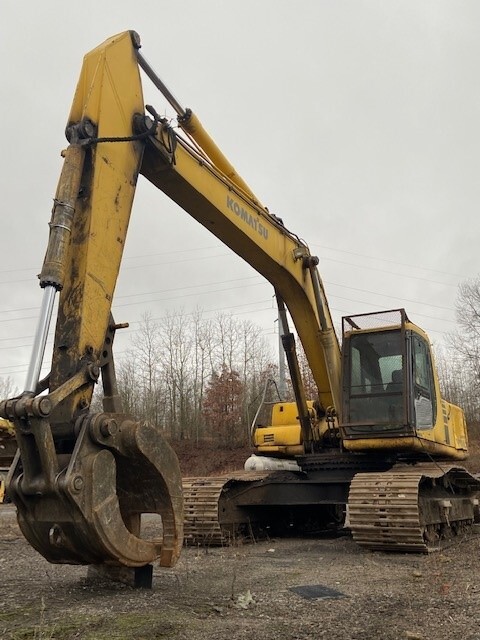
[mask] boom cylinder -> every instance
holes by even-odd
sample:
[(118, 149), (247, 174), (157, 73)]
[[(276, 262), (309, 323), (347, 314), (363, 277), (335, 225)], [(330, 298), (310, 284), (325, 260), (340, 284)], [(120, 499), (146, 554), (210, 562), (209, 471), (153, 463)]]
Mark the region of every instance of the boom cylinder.
[(294, 336), (289, 330), (288, 323), (284, 301), (280, 296), (278, 292), (275, 292), (282, 329), (285, 333), (281, 337), (282, 342), (287, 361), (299, 416), (298, 416), (301, 428), (304, 444), (306, 451), (311, 445), (313, 440), (311, 422), (303, 383), (297, 356)]
[(190, 135), (203, 150), (218, 169), (232, 182), (256, 203), (261, 206), (258, 199), (243, 178), (239, 175), (234, 167), (229, 161), (205, 129), (197, 116), (188, 108), (183, 115), (178, 117), (178, 122), (184, 131)]

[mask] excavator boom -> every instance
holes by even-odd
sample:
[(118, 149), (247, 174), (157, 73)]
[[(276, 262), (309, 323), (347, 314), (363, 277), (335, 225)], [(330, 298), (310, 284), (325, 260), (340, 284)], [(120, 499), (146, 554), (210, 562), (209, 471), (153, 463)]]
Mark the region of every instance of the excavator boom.
[(319, 392), (320, 401), (325, 408), (337, 405), (340, 398), (340, 351), (322, 285), (316, 272), (316, 259), (311, 256), (307, 246), (285, 228), (281, 222), (245, 195), (243, 191), (230, 182), (220, 170), (211, 164), (182, 138), (175, 137), (176, 146), (174, 156), (167, 157), (167, 149), (170, 142), (165, 125), (160, 125), (154, 139), (150, 139), (147, 143), (140, 172), (225, 244), (246, 261), (267, 279), (285, 302), (290, 312), (308, 358)]

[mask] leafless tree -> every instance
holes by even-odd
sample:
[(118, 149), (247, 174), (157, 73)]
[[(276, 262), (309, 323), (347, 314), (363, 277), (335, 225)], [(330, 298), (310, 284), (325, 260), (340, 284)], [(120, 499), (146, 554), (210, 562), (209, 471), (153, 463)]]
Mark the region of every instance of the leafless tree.
[(436, 365), (439, 376), (442, 397), (448, 401), (461, 407), (465, 413), (468, 425), (472, 427), (479, 422), (480, 410), (480, 399), (478, 379), (474, 372), (469, 366), (466, 366), (463, 356), (454, 347), (448, 346), (443, 348), (437, 347), (435, 350), (435, 355)]
[(470, 367), (478, 376), (480, 372), (480, 276), (475, 279), (468, 280), (460, 284), (456, 301), (456, 319), (459, 327), (458, 331), (450, 337), (450, 343), (458, 354), (461, 355), (466, 365)]
[(189, 438), (193, 429), (192, 420), (193, 411), (192, 372), (192, 362), (194, 362), (195, 345), (191, 319), (188, 315), (180, 314), (168, 314), (161, 324), (159, 332), (160, 352), (160, 362), (163, 370), (169, 405), (169, 413), (167, 417), (172, 435), (181, 439)]
[(198, 439), (210, 435), (206, 429), (205, 413), (203, 408), (206, 389), (214, 376), (220, 376), (224, 370), (237, 372), (242, 389), (241, 404), (242, 425), (244, 438), (248, 441), (249, 423), (256, 410), (261, 390), (267, 377), (272, 375), (272, 364), (268, 346), (259, 328), (249, 321), (240, 321), (233, 316), (221, 315), (207, 320), (200, 309), (191, 314), (177, 313), (168, 314), (160, 323), (153, 320), (150, 315), (144, 316), (127, 355), (117, 367), (118, 386), (124, 400), (125, 410), (140, 418), (153, 420), (158, 424), (162, 424), (172, 438)]
[(116, 367), (116, 371), (119, 394), (121, 395), (124, 411), (129, 414), (137, 418), (144, 418), (139, 384), (139, 380), (136, 369), (136, 358), (134, 349), (129, 349), (123, 358), (119, 362)]
[(456, 302), (456, 317), (458, 329), (447, 337), (447, 348), (442, 351), (437, 350), (436, 356), (442, 390), (446, 399), (462, 407), (470, 425), (480, 422), (480, 277), (462, 282), (459, 286)]
[(19, 389), (15, 385), (12, 379), (8, 376), (4, 378), (0, 378), (0, 399), (8, 399), (17, 396), (19, 393)]

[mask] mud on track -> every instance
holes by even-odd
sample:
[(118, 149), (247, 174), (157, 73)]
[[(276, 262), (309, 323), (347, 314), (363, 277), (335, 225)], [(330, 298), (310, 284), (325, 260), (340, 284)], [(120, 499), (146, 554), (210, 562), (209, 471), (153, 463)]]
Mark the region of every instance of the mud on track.
[[(87, 583), (87, 568), (51, 565), (29, 547), (16, 527), (13, 507), (0, 506), (0, 638), (48, 640), (82, 639), (101, 640), (109, 638), (138, 639), (232, 640), (257, 638), (263, 640), (296, 640), (326, 638), (330, 640), (415, 639), (480, 640), (480, 535), (473, 534), (428, 556), (390, 555), (360, 551), (349, 538), (271, 540), (249, 545), (215, 549), (185, 549), (175, 569), (155, 570), (153, 591), (134, 590), (125, 586)], [(327, 598), (306, 598), (289, 589), (304, 586), (326, 588), (341, 595)]]

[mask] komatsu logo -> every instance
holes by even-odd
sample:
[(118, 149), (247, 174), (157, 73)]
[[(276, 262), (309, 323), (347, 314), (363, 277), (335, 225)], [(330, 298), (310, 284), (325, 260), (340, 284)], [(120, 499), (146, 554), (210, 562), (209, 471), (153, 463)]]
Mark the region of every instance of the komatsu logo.
[(258, 232), (264, 239), (268, 239), (268, 230), (260, 221), (257, 217), (255, 217), (246, 210), (237, 202), (234, 199), (227, 195), (227, 207), (245, 222), (254, 230)]

